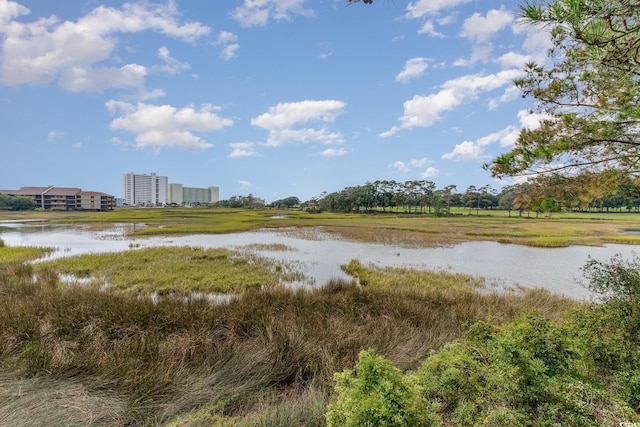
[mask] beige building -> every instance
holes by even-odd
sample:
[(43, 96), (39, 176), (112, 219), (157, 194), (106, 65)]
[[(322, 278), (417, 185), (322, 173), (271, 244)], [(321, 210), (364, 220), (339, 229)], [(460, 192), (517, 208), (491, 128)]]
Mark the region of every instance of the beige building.
[(185, 205), (206, 204), (215, 203), (219, 201), (219, 187), (213, 186), (206, 188), (185, 187), (181, 184), (169, 184), (169, 204)]
[(90, 191), (83, 191), (79, 188), (74, 188), (49, 186), (47, 187), (23, 187), (18, 190), (0, 190), (0, 194), (27, 196), (32, 197), (36, 203), (37, 207), (48, 210), (85, 210), (104, 211), (113, 210), (115, 206), (115, 197), (105, 193)]

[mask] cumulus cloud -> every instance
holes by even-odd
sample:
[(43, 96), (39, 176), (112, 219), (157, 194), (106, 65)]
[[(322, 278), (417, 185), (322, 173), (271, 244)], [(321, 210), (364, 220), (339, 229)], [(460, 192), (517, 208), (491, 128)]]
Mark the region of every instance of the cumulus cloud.
[(469, 38), (479, 43), (487, 42), (495, 34), (511, 24), (515, 20), (511, 13), (504, 10), (500, 10), (492, 9), (487, 12), (486, 16), (475, 13), (464, 21), (461, 35)]
[[(407, 162), (399, 160), (389, 166), (393, 168), (400, 172), (406, 173), (411, 171), (415, 168), (420, 169), (433, 161), (425, 157), (417, 159), (411, 159)], [(428, 178), (439, 174), (439, 170), (433, 167), (429, 167), (419, 174), (423, 178)]]
[(409, 3), (406, 8), (407, 12), (406, 17), (413, 19), (417, 19), (432, 15), (436, 15), (442, 11), (470, 2), (472, 0), (417, 0), (417, 1)]
[(396, 76), (396, 81), (401, 82), (407, 82), (408, 80), (422, 76), (428, 67), (429, 59), (421, 57), (415, 57), (417, 58), (412, 58), (406, 61), (404, 69)]
[[(325, 126), (335, 120), (343, 111), (346, 105), (344, 102), (335, 100), (307, 100), (298, 102), (281, 103), (269, 108), (267, 112), (251, 120), (252, 125), (268, 130), (269, 134), (266, 144), (272, 146), (279, 146), (286, 142), (299, 143), (318, 142), (325, 144), (342, 143), (344, 140), (342, 134), (328, 131)], [(309, 127), (310, 122), (319, 123), (321, 127), (317, 128)]]
[(480, 161), (485, 160), (490, 157), (483, 154), (486, 147), (494, 143), (498, 142), (501, 148), (510, 148), (514, 146), (522, 129), (534, 130), (539, 127), (542, 121), (550, 118), (547, 114), (534, 113), (527, 110), (522, 110), (518, 112), (519, 126), (508, 126), (501, 130), (482, 137), (475, 141), (465, 141), (456, 145), (452, 151), (442, 155), (443, 159), (459, 161)]
[(426, 164), (430, 162), (430, 160), (426, 157), (422, 157), (424, 158), (416, 159), (412, 159), (410, 160), (410, 164), (415, 167), (421, 168), (422, 167)]
[(468, 65), (481, 61), (485, 62), (489, 60), (491, 52), (493, 51), (494, 47), (490, 40), (499, 32), (513, 23), (514, 17), (511, 13), (504, 10), (493, 9), (488, 11), (485, 16), (475, 13), (464, 21), (460, 35), (469, 39), (474, 43), (470, 59), (465, 61)]
[(238, 37), (234, 34), (230, 32), (226, 31), (221, 31), (218, 35), (216, 39), (213, 43), (213, 45), (220, 48), (219, 54), (223, 59), (228, 60), (236, 56), (237, 52), (240, 47), (238, 41)]
[(395, 161), (392, 165), (392, 167), (401, 172), (406, 172), (410, 171), (410, 169), (405, 163), (405, 162), (398, 160), (399, 161)]
[(12, 1), (4, 0), (0, 0), (0, 24), (7, 24), (13, 19), (22, 15), (26, 15), (30, 13), (30, 10), (26, 7), (18, 3)]
[(444, 34), (436, 30), (434, 23), (431, 21), (426, 21), (421, 27), (418, 31), (419, 34), (426, 34), (432, 37), (444, 37)]
[(398, 119), (401, 125), (392, 127), (389, 131), (379, 134), (383, 137), (392, 136), (400, 130), (418, 127), (429, 127), (441, 118), (442, 113), (452, 110), (463, 103), (476, 99), (482, 93), (491, 91), (512, 83), (514, 79), (522, 75), (522, 70), (513, 69), (511, 70), (504, 70), (497, 73), (484, 75), (478, 74), (468, 75), (445, 82), (440, 91), (427, 95), (417, 95), (404, 103), (404, 115)]
[(242, 142), (238, 143), (232, 143), (227, 145), (232, 148), (232, 152), (228, 156), (229, 158), (248, 157), (254, 157), (259, 156), (259, 153), (256, 151), (254, 149), (255, 144), (251, 142)]
[(191, 68), (187, 62), (182, 62), (172, 57), (168, 48), (163, 46), (158, 49), (158, 56), (165, 64), (160, 67), (161, 71), (170, 74), (175, 74), (182, 70), (187, 70)]
[(501, 96), (492, 99), (488, 102), (488, 106), (489, 110), (493, 110), (501, 105), (517, 99), (521, 96), (521, 92), (519, 88), (515, 86), (510, 86), (506, 88)]
[(191, 106), (179, 109), (170, 105), (156, 105), (141, 103), (133, 104), (121, 101), (110, 100), (105, 104), (111, 114), (121, 114), (120, 116), (112, 120), (109, 127), (115, 131), (120, 130), (132, 133), (135, 137), (135, 146), (139, 149), (151, 148), (157, 150), (167, 147), (178, 147), (193, 151), (204, 149), (213, 146), (193, 132), (207, 133), (220, 130), (233, 124), (233, 120), (220, 117), (214, 112), (220, 108), (206, 104), (197, 109)]
[(42, 85), (57, 81), (62, 88), (73, 91), (99, 91), (112, 87), (141, 86), (147, 73), (145, 66), (134, 64), (115, 66), (103, 63), (110, 60), (115, 61), (115, 49), (118, 43), (117, 35), (121, 33), (133, 33), (145, 31), (155, 31), (188, 42), (192, 42), (209, 33), (209, 28), (197, 22), (179, 23), (177, 10), (172, 2), (162, 5), (146, 3), (125, 3), (120, 9), (103, 6), (99, 6), (75, 22), (60, 20), (54, 16), (24, 23), (13, 20), (16, 16), (29, 14), (27, 9), (11, 1), (0, 0), (0, 33), (4, 39), (2, 46), (3, 57), (0, 72), (0, 81), (7, 85), (29, 84)]
[(293, 15), (310, 16), (314, 15), (313, 11), (304, 7), (305, 0), (244, 0), (243, 4), (235, 9), (232, 13), (232, 17), (244, 27), (259, 26), (263, 26), (267, 24), (270, 19), (277, 21), (290, 20)]
[(436, 169), (438, 168), (431, 167), (429, 167), (423, 171), (420, 176), (425, 179), (434, 177), (440, 174), (440, 170)]

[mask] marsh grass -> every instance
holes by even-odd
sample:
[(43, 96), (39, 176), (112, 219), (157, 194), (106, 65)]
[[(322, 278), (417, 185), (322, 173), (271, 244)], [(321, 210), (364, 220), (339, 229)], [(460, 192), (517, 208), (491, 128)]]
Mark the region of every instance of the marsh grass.
[[(336, 233), (347, 239), (368, 242), (399, 244), (410, 246), (434, 246), (450, 244), (467, 240), (507, 240), (514, 244), (525, 244), (531, 239), (548, 237), (565, 238), (569, 244), (600, 245), (617, 236), (623, 236), (626, 230), (637, 228), (638, 214), (574, 213), (561, 213), (549, 218), (508, 217), (506, 211), (488, 211), (479, 216), (465, 214), (443, 217), (435, 217), (426, 215), (378, 214), (311, 213), (293, 210), (287, 211), (264, 209), (249, 210), (245, 209), (190, 208), (134, 209), (129, 208), (106, 212), (40, 212), (24, 213), (0, 212), (0, 219), (39, 219), (52, 223), (96, 225), (103, 224), (124, 223), (145, 224), (132, 230), (133, 235), (147, 236), (204, 233), (221, 233), (240, 232), (265, 228), (297, 228), (320, 227), (329, 232)], [(637, 243), (631, 239), (627, 243)]]
[(224, 293), (239, 292), (249, 288), (270, 288), (282, 283), (305, 280), (304, 274), (291, 263), (270, 261), (258, 255), (254, 249), (230, 250), (222, 248), (208, 249), (197, 247), (152, 247), (111, 253), (91, 254), (56, 259), (38, 264), (39, 269), (54, 269), (61, 273), (81, 278), (95, 278), (95, 284), (99, 287), (106, 283), (112, 288), (137, 294), (148, 294), (152, 292), (162, 295), (174, 293), (184, 295), (194, 292)]
[[(69, 286), (47, 280), (45, 275), (35, 275), (33, 265), (0, 269), (0, 406), (15, 427), (33, 425), (33, 420), (56, 420), (49, 425), (112, 425), (275, 426), (324, 425), (324, 412), (333, 388), (333, 373), (353, 366), (361, 349), (372, 348), (403, 369), (415, 369), (432, 351), (461, 336), (478, 318), (496, 323), (508, 321), (528, 310), (537, 310), (552, 318), (559, 318), (577, 302), (539, 290), (498, 294), (477, 292), (479, 280), (456, 274), (422, 272), (405, 269), (380, 269), (352, 263), (350, 268), (366, 285), (337, 280), (313, 291), (295, 290), (277, 286), (260, 290), (251, 288), (225, 305), (212, 305), (203, 300), (181, 301), (166, 298), (155, 302), (113, 289), (99, 290), (90, 286)], [(74, 406), (64, 410), (63, 400)], [(211, 256), (218, 252), (194, 252)]]
[(609, 236), (603, 237), (603, 241), (610, 243), (624, 244), (639, 245), (640, 243), (640, 236), (626, 235), (628, 236)]
[(13, 247), (5, 246), (4, 241), (0, 240), (0, 264), (18, 262), (37, 259), (51, 252), (53, 249), (40, 247)]

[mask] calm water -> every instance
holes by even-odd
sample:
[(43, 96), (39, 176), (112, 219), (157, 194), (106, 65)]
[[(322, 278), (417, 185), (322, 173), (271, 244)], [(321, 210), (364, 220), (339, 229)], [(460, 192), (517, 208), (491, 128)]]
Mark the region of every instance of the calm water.
[(628, 245), (607, 245), (603, 247), (536, 248), (492, 242), (466, 242), (448, 247), (430, 248), (406, 248), (389, 245), (351, 242), (318, 230), (269, 230), (221, 235), (191, 235), (175, 237), (127, 238), (124, 234), (135, 226), (128, 224), (116, 225), (104, 231), (92, 231), (88, 228), (73, 226), (38, 226), (25, 223), (0, 223), (0, 237), (7, 246), (40, 246), (53, 247), (57, 249), (50, 257), (70, 256), (86, 253), (109, 252), (163, 245), (198, 246), (206, 248), (221, 247), (235, 249), (254, 244), (283, 244), (291, 249), (286, 251), (258, 250), (261, 255), (272, 259), (298, 263), (310, 279), (308, 285), (323, 285), (333, 278), (348, 278), (339, 267), (353, 259), (379, 266), (400, 266), (456, 272), (484, 277), (497, 286), (504, 287), (519, 285), (527, 287), (542, 287), (577, 298), (586, 298), (590, 293), (577, 282), (581, 279), (580, 269), (589, 258), (606, 261), (614, 254), (621, 253), (629, 257), (637, 253), (636, 247)]

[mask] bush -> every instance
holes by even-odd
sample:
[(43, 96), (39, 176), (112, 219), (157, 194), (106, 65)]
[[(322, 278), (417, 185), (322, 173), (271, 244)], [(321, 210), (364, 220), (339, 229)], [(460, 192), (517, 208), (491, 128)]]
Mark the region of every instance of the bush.
[(373, 350), (360, 352), (354, 371), (348, 370), (335, 374), (337, 396), (337, 400), (329, 405), (326, 417), (328, 427), (397, 426), (435, 426), (441, 424), (435, 412), (437, 406), (429, 402), (423, 402), (420, 396), (420, 389), (417, 385), (412, 375), (405, 375), (388, 360), (376, 354)]
[[(393, 426), (440, 424), (466, 426), (476, 425), (535, 426), (588, 426), (613, 425), (622, 420), (636, 420), (639, 384), (638, 365), (625, 364), (623, 369), (615, 371), (595, 368), (585, 349), (576, 344), (576, 322), (570, 321), (557, 325), (536, 314), (530, 314), (499, 328), (480, 321), (472, 326), (463, 339), (451, 343), (429, 357), (416, 372), (402, 373), (387, 360), (370, 351), (361, 353), (354, 372), (347, 370), (336, 375), (337, 402), (331, 405), (327, 416), (328, 426), (384, 425)], [(597, 336), (599, 332), (593, 330), (593, 323), (581, 323), (577, 341), (586, 339), (590, 333)], [(593, 338), (587, 343), (597, 342), (597, 337)]]

